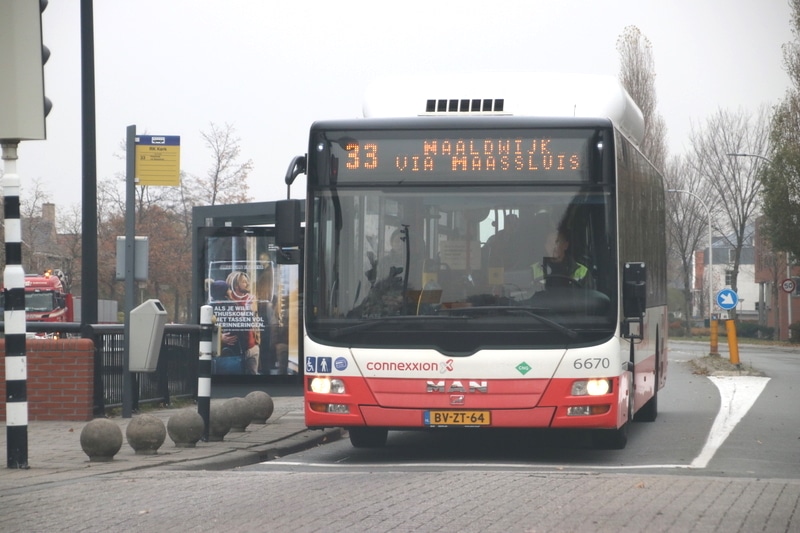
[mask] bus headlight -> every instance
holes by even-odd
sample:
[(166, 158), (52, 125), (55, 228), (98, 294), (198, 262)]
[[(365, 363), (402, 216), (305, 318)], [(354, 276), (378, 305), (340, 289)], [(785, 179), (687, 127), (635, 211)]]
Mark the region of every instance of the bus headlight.
[(345, 386), (343, 381), (339, 379), (324, 377), (313, 377), (309, 383), (309, 390), (312, 392), (326, 394), (345, 394)]
[(571, 394), (574, 396), (596, 396), (608, 394), (611, 389), (611, 385), (609, 379), (592, 379), (588, 380), (584, 380), (573, 382)]

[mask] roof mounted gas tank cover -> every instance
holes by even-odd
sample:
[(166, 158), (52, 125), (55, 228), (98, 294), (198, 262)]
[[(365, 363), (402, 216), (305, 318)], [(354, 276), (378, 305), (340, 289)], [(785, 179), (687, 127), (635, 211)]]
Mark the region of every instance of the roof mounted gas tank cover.
[(636, 143), (641, 144), (644, 134), (644, 120), (641, 111), (616, 77), (608, 75), (565, 73), (487, 72), (470, 73), (428, 73), (380, 78), (369, 85), (366, 91), (363, 106), (364, 118), (389, 118), (427, 116), (510, 116), (599, 118), (610, 119), (621, 132)]

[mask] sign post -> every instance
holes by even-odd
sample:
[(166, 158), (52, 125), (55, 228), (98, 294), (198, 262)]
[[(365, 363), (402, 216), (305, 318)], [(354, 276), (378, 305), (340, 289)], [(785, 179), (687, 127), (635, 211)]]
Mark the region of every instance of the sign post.
[(123, 377), (122, 418), (131, 418), (133, 409), (133, 377), (129, 369), (131, 336), (130, 315), (135, 306), (136, 261), (135, 256), (135, 186), (178, 186), (180, 182), (180, 136), (160, 136), (136, 135), (136, 125), (129, 125), (126, 130), (126, 196), (124, 281), (125, 285)]
[[(726, 321), (726, 330), (729, 349), (729, 356), (732, 364), (739, 365), (738, 342), (736, 333), (735, 322), (729, 318)], [(729, 311), (735, 308), (739, 301), (737, 293), (731, 289), (726, 288), (719, 291), (716, 297), (717, 305), (724, 310)]]

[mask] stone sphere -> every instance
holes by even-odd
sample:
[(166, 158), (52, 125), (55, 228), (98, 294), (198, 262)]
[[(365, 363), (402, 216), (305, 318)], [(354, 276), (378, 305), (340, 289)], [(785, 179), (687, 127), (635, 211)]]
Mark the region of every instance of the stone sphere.
[(164, 442), (166, 438), (166, 430), (162, 421), (158, 417), (148, 414), (142, 414), (133, 418), (126, 428), (126, 437), (129, 444), (135, 451), (136, 455), (151, 455), (156, 454), (158, 449)]
[(176, 447), (184, 447), (191, 448), (195, 447), (197, 442), (203, 437), (205, 426), (202, 416), (195, 409), (190, 408), (186, 409), (182, 409), (170, 417), (167, 423), (167, 431), (169, 436), (175, 444)]
[(209, 441), (214, 442), (223, 441), (225, 435), (229, 433), (231, 429), (231, 420), (230, 411), (226, 403), (211, 402), (209, 414)]
[(122, 431), (117, 423), (107, 419), (99, 418), (91, 421), (86, 424), (82, 430), (80, 436), (80, 441), (82, 449), (88, 456), (91, 462), (105, 462), (112, 461), (114, 456), (121, 448), (123, 440), (122, 435)]
[(252, 391), (245, 396), (245, 399), (250, 402), (253, 412), (253, 417), (251, 423), (256, 424), (265, 424), (274, 411), (274, 403), (270, 395), (263, 391)]
[(247, 427), (251, 422), (253, 418), (253, 409), (251, 403), (244, 398), (238, 397), (228, 399), (224, 404), (228, 407), (231, 419), (231, 432), (245, 432)]

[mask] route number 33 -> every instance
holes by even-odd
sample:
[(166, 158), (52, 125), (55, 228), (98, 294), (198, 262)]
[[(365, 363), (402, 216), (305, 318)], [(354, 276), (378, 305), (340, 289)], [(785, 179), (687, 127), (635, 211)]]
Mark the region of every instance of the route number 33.
[(358, 170), (362, 169), (371, 170), (376, 169), (378, 164), (378, 148), (376, 143), (365, 143), (362, 148), (358, 143), (349, 143), (346, 145), (347, 157), (346, 168), (350, 170)]

